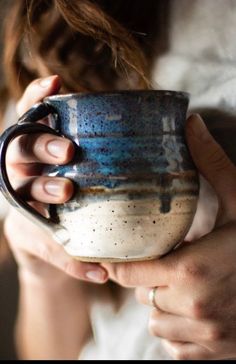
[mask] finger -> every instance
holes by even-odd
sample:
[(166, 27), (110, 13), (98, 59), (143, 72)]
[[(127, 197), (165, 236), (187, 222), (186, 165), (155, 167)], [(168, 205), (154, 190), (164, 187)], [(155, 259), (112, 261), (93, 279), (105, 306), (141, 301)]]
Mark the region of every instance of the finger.
[(34, 200), (45, 203), (63, 203), (69, 200), (72, 196), (74, 192), (74, 186), (72, 181), (68, 179), (61, 177), (54, 178), (50, 177), (42, 176), (34, 179), (30, 179), (21, 186), (17, 188), (17, 192), (23, 199), (28, 200)]
[(210, 335), (210, 331), (207, 325), (202, 322), (197, 321), (179, 316), (170, 314), (157, 309), (153, 309), (150, 315), (148, 328), (152, 336), (156, 336), (167, 339), (173, 341), (185, 342), (189, 342), (204, 346), (203, 342), (205, 345), (211, 341)]
[(216, 142), (207, 129), (199, 115), (193, 115), (187, 120), (186, 129), (186, 134), (187, 140), (191, 154), (196, 165), (200, 172), (208, 181), (215, 190), (222, 206), (226, 209), (231, 210), (235, 216), (236, 206), (236, 192), (235, 188), (236, 174), (236, 168), (224, 152), (220, 145)]
[(150, 261), (138, 262), (121, 263), (107, 264), (103, 264), (109, 274), (110, 279), (111, 279), (123, 286), (128, 287), (146, 286), (147, 287), (159, 285), (164, 286), (168, 285), (171, 280), (174, 273), (172, 268), (168, 257), (162, 258)]
[(177, 298), (181, 300), (181, 305), (176, 305), (176, 295), (173, 295), (172, 289), (168, 287), (156, 287), (156, 290), (154, 292), (154, 298), (153, 296), (151, 301), (150, 297), (150, 293), (152, 289), (153, 288), (139, 287), (138, 287), (135, 292), (137, 301), (142, 304), (152, 306), (150, 307), (155, 307), (164, 312), (172, 314), (181, 316), (185, 316), (187, 315), (186, 310), (186, 306), (183, 301), (184, 300), (180, 297)]
[(22, 163), (20, 164), (12, 165), (8, 165), (7, 167), (7, 171), (8, 177), (13, 188), (15, 189), (23, 183), (27, 177), (33, 177), (41, 175), (45, 169), (45, 164), (37, 163)]
[(79, 279), (86, 281), (91, 281), (95, 283), (104, 283), (107, 281), (108, 277), (106, 270), (96, 263), (84, 263), (71, 257), (67, 254), (65, 252), (62, 247), (55, 242), (51, 242), (50, 246), (47, 246), (43, 248), (38, 246), (39, 249), (37, 253), (37, 256), (45, 261), (51, 265), (59, 269), (70, 276)]
[(162, 343), (167, 352), (170, 354), (173, 359), (178, 360), (207, 360), (214, 359), (214, 353), (196, 344), (190, 343), (185, 343), (181, 342), (171, 341), (164, 339), (163, 338)]
[[(56, 268), (72, 277), (92, 282), (103, 283), (107, 281), (108, 276), (106, 271), (99, 264), (93, 263), (83, 263), (69, 256), (60, 245), (53, 241), (51, 237), (36, 225), (14, 209), (10, 212), (12, 217), (5, 219), (4, 232), (16, 256), (23, 255), (21, 258), (21, 264), (20, 268), (28, 270), (29, 264), (29, 257), (34, 260), (32, 265), (30, 265), (30, 270), (37, 275), (47, 273), (46, 269), (47, 265), (43, 265), (43, 271), (39, 271), (42, 269), (42, 261), (46, 262), (48, 265)], [(27, 233), (27, 237), (22, 231), (22, 227), (26, 227)], [(12, 234), (12, 221), (14, 221), (14, 234)]]
[[(154, 292), (154, 297), (150, 298), (150, 293), (153, 288), (139, 287), (135, 291), (137, 301), (143, 304), (158, 308), (158, 309), (167, 313), (189, 318), (194, 318), (197, 314), (197, 308), (198, 307), (194, 307), (194, 302), (192, 298), (191, 293), (186, 294), (184, 290), (179, 291), (174, 289), (170, 287), (156, 287), (156, 290)], [(177, 301), (180, 304), (176, 304)], [(195, 305), (197, 306), (197, 301)]]
[(30, 83), (26, 89), (22, 97), (19, 101), (17, 105), (17, 112), (20, 117), (23, 113), (24, 113), (32, 106), (42, 100), (44, 97), (49, 96), (58, 92), (60, 88), (60, 81), (59, 76), (55, 75), (49, 77), (37, 79)]
[(24, 135), (13, 140), (9, 146), (7, 153), (7, 164), (12, 166), (16, 169), (18, 174), (21, 174), (21, 164), (28, 163), (34, 163), (36, 162), (48, 164), (65, 164), (69, 162), (73, 157), (74, 153), (74, 145), (72, 141), (63, 137), (58, 137), (54, 135), (48, 134), (36, 134), (34, 135)]

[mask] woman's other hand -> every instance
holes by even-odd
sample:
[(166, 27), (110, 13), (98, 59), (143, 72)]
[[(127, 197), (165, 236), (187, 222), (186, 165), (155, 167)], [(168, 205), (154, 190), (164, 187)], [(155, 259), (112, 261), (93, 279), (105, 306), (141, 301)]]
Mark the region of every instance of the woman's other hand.
[(136, 293), (138, 302), (152, 306), (149, 298), (151, 287), (156, 287), (154, 300), (156, 307), (151, 311), (149, 323), (149, 327), (151, 334), (162, 338), (168, 352), (176, 359), (228, 359), (236, 357), (236, 229), (236, 168), (212, 137), (199, 117), (195, 115), (189, 118), (186, 131), (189, 147), (196, 165), (200, 172), (215, 190), (219, 203), (219, 209), (215, 229), (210, 233), (192, 242), (186, 242), (177, 249), (160, 259), (152, 261), (105, 265), (112, 279), (124, 286), (137, 287)]

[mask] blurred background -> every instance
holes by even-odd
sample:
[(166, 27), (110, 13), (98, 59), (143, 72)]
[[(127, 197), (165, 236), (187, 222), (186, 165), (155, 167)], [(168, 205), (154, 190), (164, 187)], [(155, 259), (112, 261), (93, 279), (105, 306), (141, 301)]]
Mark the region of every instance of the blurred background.
[[(18, 286), (16, 264), (4, 238), (3, 233), (3, 221), (6, 210), (6, 203), (2, 195), (0, 195), (0, 360), (6, 360), (17, 359), (14, 346), (14, 335), (13, 330), (16, 317), (18, 297)], [(1, 58), (2, 60), (2, 23), (6, 16), (5, 11), (6, 13), (7, 4), (9, 0), (0, 0), (0, 90), (1, 94), (0, 103), (4, 94), (2, 90), (4, 75), (2, 69)], [(0, 130), (2, 131), (4, 128), (3, 122), (1, 120)]]

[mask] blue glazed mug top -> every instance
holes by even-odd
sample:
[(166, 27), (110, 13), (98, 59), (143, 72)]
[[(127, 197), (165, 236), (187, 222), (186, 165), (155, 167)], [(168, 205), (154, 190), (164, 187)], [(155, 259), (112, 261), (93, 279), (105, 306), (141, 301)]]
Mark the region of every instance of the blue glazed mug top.
[[(37, 105), (22, 117), (18, 123), (26, 128), (26, 124), (35, 127), (39, 124), (32, 124), (39, 116), (51, 114), (51, 132), (69, 137), (77, 145), (75, 159), (66, 166), (49, 166), (45, 172), (50, 175), (70, 178), (74, 182), (76, 190), (72, 199), (68, 203), (50, 206), (50, 219), (40, 221), (50, 229), (55, 239), (59, 240), (69, 254), (81, 260), (92, 261), (125, 261), (150, 259), (163, 255), (181, 241), (189, 228), (195, 213), (198, 194), (198, 177), (185, 142), (184, 128), (189, 99), (189, 94), (183, 92), (149, 90), (151, 91), (127, 91), (58, 95), (47, 97), (42, 104)], [(20, 207), (24, 212), (28, 209), (21, 201)], [(10, 192), (15, 206), (17, 198)], [(3, 138), (6, 145), (8, 135)], [(29, 210), (31, 218), (35, 212)], [(4, 192), (9, 197), (9, 190)], [(38, 222), (40, 216), (35, 216)]]
[[(168, 164), (165, 147), (161, 141), (167, 139), (166, 135), (171, 135), (181, 143), (184, 144), (184, 130), (185, 118), (189, 97), (187, 93), (171, 91), (125, 91), (113, 93), (77, 94), (52, 96), (44, 100), (56, 109), (59, 121), (53, 126), (62, 134), (72, 139), (80, 146), (84, 161), (79, 166), (79, 186), (86, 186), (97, 185), (98, 180), (105, 187), (115, 187), (120, 184), (120, 180), (127, 178), (150, 177), (165, 174), (167, 170), (172, 173), (179, 172), (181, 168), (188, 169), (193, 167), (185, 145), (178, 144), (183, 149), (180, 153), (187, 153), (184, 158), (178, 154), (176, 147), (175, 165)], [(66, 167), (59, 173), (71, 175), (72, 171)], [(174, 140), (171, 136), (170, 141)], [(182, 168), (179, 163), (183, 164)]]
[[(61, 119), (60, 125), (71, 134), (79, 132), (79, 136), (103, 136), (107, 134), (119, 134), (123, 136), (142, 136), (146, 134), (153, 134), (158, 135), (162, 134), (163, 130), (161, 122), (161, 117), (175, 117), (175, 133), (183, 133), (185, 121), (183, 117), (186, 113), (189, 101), (189, 94), (185, 92), (148, 90), (150, 91), (128, 91), (72, 94), (51, 96), (45, 99), (45, 102), (54, 106), (58, 112)], [(79, 119), (80, 124), (72, 118), (72, 115)]]

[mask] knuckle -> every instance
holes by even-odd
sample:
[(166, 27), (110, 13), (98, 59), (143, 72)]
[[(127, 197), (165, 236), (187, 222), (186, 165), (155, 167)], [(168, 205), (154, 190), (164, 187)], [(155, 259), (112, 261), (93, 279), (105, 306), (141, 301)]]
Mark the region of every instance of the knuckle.
[(78, 263), (73, 260), (69, 260), (65, 262), (62, 265), (61, 269), (66, 275), (71, 276), (78, 279), (83, 279), (84, 275), (81, 267)]
[(173, 354), (173, 358), (176, 360), (184, 361), (185, 360), (189, 360), (191, 359), (188, 353), (181, 347), (182, 348), (177, 348)]
[(74, 266), (72, 261), (68, 261), (64, 263), (62, 269), (66, 274), (70, 275), (74, 273)]
[(117, 263), (115, 266), (114, 272), (115, 278), (121, 286), (128, 287), (132, 286), (132, 272), (131, 265), (129, 264), (121, 264)]
[(205, 327), (205, 332), (204, 334), (206, 342), (213, 343), (217, 341), (223, 340), (225, 337), (225, 332), (223, 328), (218, 324), (210, 324), (212, 325), (208, 325), (206, 329)]
[(25, 158), (32, 154), (32, 146), (34, 142), (35, 136), (36, 135), (31, 135), (30, 137), (26, 135), (22, 135), (18, 137), (17, 137), (11, 142), (7, 151), (7, 161), (8, 165), (11, 165), (15, 167), (16, 165), (22, 162), (22, 157)]
[(195, 319), (200, 319), (207, 318), (209, 310), (208, 311), (208, 306), (204, 301), (203, 299), (193, 299), (189, 306), (189, 316)]
[(185, 261), (180, 263), (180, 265), (178, 269), (179, 274), (178, 275), (182, 281), (187, 282), (191, 280), (202, 280), (207, 278), (208, 274), (208, 268), (203, 263), (194, 261), (193, 259), (186, 259)]
[(38, 247), (38, 254), (37, 254), (40, 259), (47, 263), (50, 263), (51, 265), (51, 253), (49, 248), (45, 245), (40, 245), (42, 246)]

